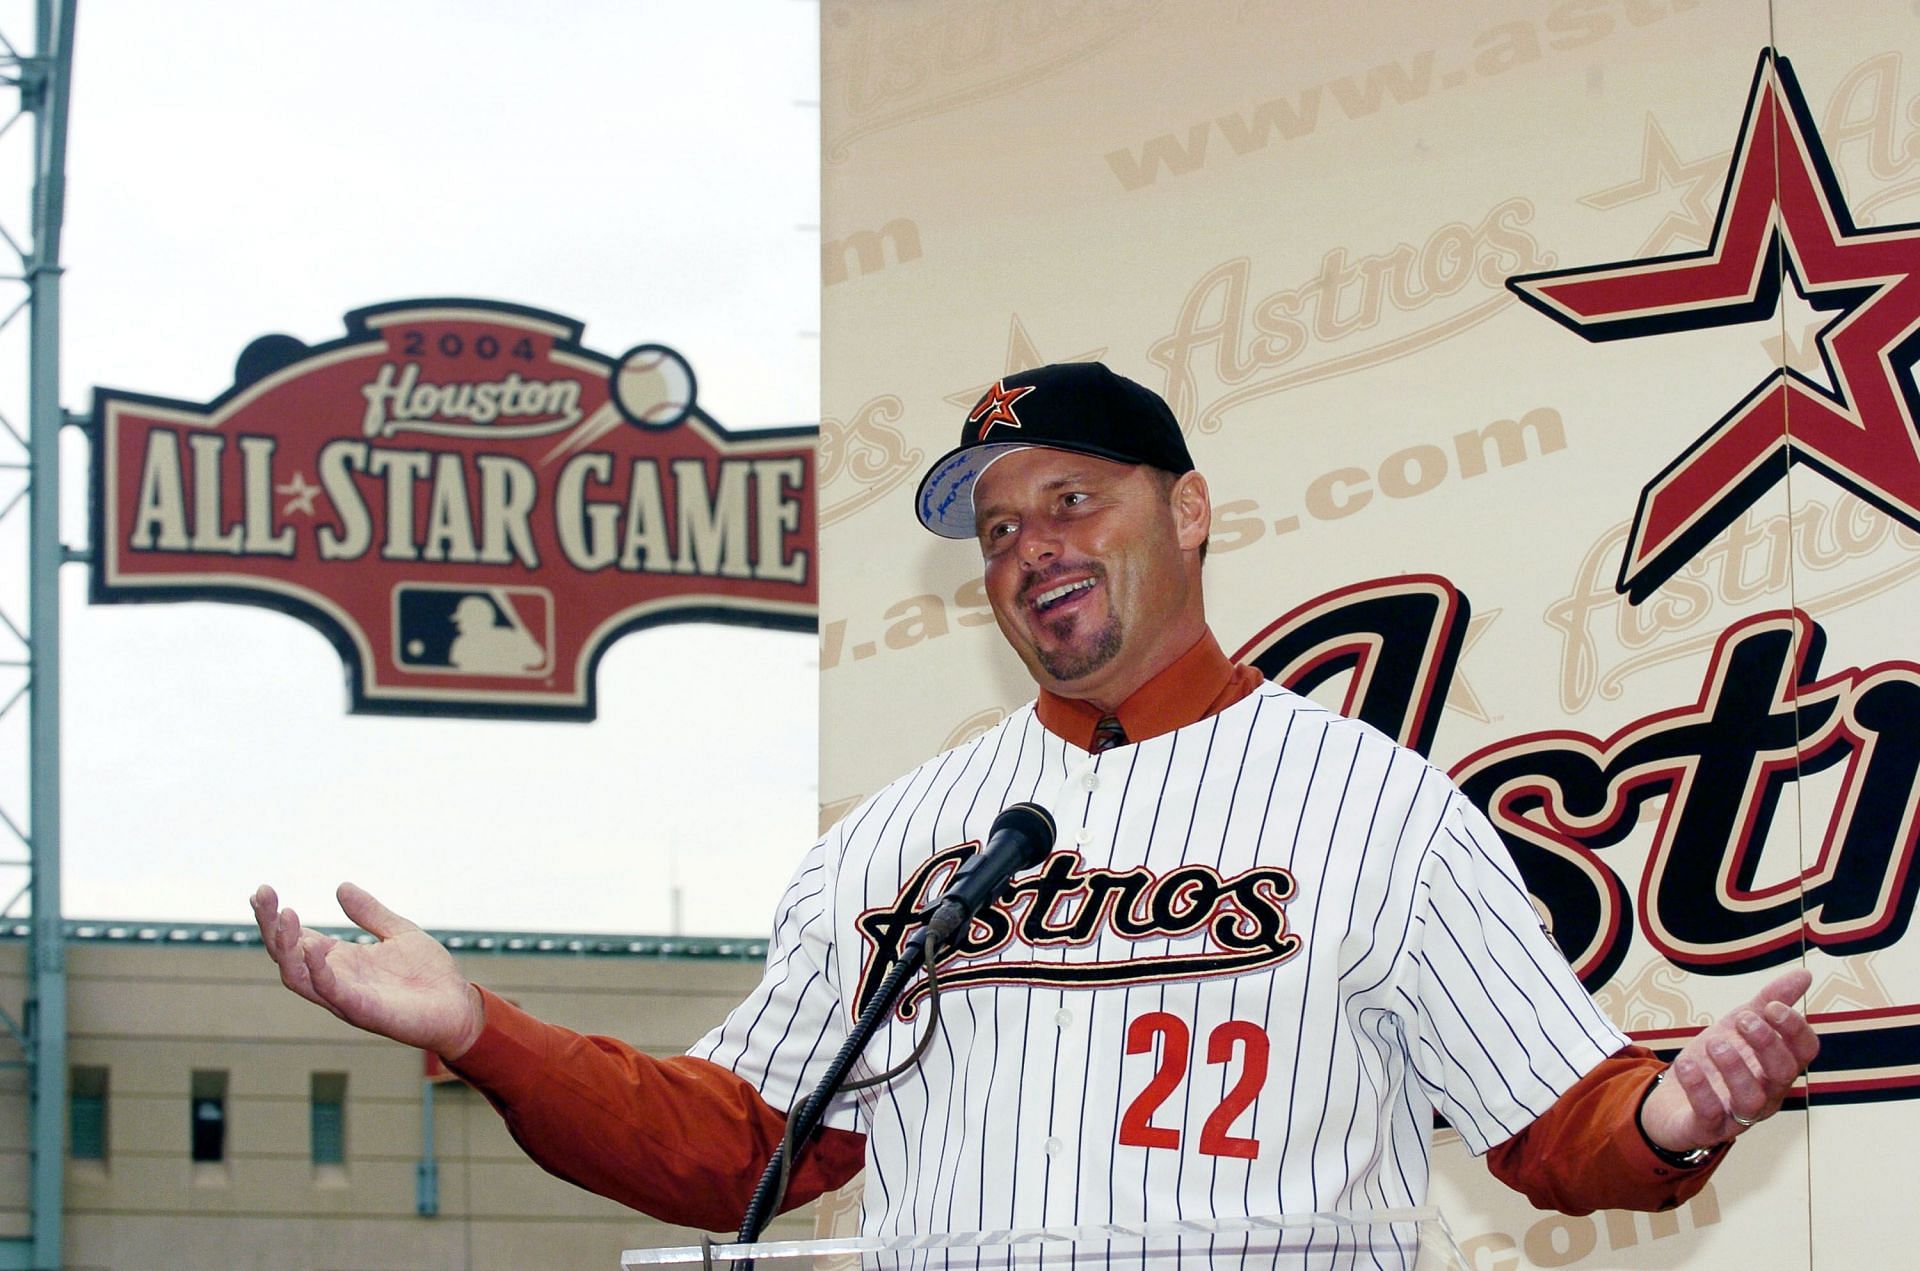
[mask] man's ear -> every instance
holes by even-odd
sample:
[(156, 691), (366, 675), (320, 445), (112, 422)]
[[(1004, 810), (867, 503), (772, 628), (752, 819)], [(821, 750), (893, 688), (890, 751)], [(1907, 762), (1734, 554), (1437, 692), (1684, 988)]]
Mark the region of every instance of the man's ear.
[(1197, 550), (1208, 541), (1211, 529), (1211, 503), (1209, 490), (1204, 476), (1197, 471), (1189, 471), (1178, 478), (1171, 488), (1170, 499), (1179, 544), (1183, 550)]

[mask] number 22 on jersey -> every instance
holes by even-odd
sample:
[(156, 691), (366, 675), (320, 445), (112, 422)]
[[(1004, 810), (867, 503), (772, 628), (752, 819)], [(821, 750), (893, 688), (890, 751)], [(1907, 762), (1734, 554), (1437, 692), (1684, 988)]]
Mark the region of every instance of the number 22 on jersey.
[[(1251, 1021), (1228, 1020), (1213, 1028), (1207, 1037), (1206, 1064), (1229, 1067), (1230, 1083), (1219, 1103), (1204, 1122), (1197, 1149), (1207, 1155), (1252, 1159), (1259, 1155), (1259, 1140), (1228, 1133), (1235, 1120), (1254, 1102), (1266, 1082), (1270, 1049), (1267, 1031)], [(1152, 1124), (1154, 1115), (1185, 1079), (1192, 1050), (1191, 1030), (1186, 1020), (1165, 1012), (1152, 1012), (1133, 1019), (1126, 1033), (1126, 1054), (1133, 1055), (1154, 1053), (1158, 1041), (1158, 1063), (1148, 1083), (1129, 1104), (1121, 1120), (1117, 1142), (1126, 1146), (1179, 1149), (1182, 1141), (1182, 1130)], [(1232, 1078), (1232, 1066), (1238, 1064), (1238, 1079)]]

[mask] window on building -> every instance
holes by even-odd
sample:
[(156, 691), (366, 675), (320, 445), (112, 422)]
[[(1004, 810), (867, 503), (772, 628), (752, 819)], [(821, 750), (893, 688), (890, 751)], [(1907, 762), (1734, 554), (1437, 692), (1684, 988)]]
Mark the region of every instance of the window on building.
[(191, 1080), (191, 1157), (193, 1161), (203, 1163), (219, 1163), (226, 1161), (227, 1101), (227, 1073), (222, 1070), (194, 1070)]
[(69, 1154), (72, 1159), (82, 1161), (104, 1161), (107, 1156), (108, 1132), (107, 1109), (108, 1071), (105, 1067), (73, 1066), (69, 1075)]
[(311, 1074), (310, 1096), (311, 1159), (314, 1166), (341, 1166), (345, 1164), (345, 1102), (347, 1075), (343, 1073), (316, 1072)]

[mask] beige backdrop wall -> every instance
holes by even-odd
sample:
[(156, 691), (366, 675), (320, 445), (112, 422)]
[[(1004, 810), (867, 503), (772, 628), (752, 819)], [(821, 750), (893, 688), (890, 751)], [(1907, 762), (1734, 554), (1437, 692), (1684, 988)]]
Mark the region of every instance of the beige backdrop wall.
[[(1908, 340), (1920, 310), (1900, 281), (1920, 257), (1899, 226), (1920, 219), (1920, 26), (1911, 5), (1742, 0), (1568, 0), (1562, 4), (1359, 2), (891, 3), (824, 5), (824, 394), (821, 467), (823, 815), (830, 815), (1032, 696), (986, 613), (975, 552), (919, 531), (910, 498), (925, 463), (955, 443), (962, 413), (995, 377), (1043, 362), (1099, 358), (1168, 396), (1215, 494), (1209, 617), (1230, 652), (1308, 602), (1386, 579), (1386, 590), (1464, 599), (1452, 668), (1430, 660), (1432, 759), (1509, 801), (1500, 823), (1602, 1002), (1622, 1026), (1667, 1047), (1803, 958), (1827, 1046), (1810, 1104), (1764, 1125), (1681, 1215), (1568, 1218), (1535, 1213), (1443, 1135), (1435, 1194), (1478, 1267), (1885, 1266), (1903, 1241), (1920, 1129), (1920, 946), (1904, 932), (1912, 910), (1919, 544)], [(1797, 274), (1771, 303), (1778, 244), (1740, 259), (1720, 213), (1756, 83), (1763, 116), (1749, 162), (1772, 163), (1805, 135), (1832, 175), (1787, 214), (1763, 198), (1758, 227), (1786, 224)], [(1685, 456), (1669, 494), (1682, 528), (1641, 577), (1671, 576), (1635, 603), (1615, 590), (1642, 491)], [(1794, 369), (1745, 479), (1711, 483), (1710, 429)], [(1510, 277), (1679, 256), (1605, 287), (1522, 302)], [(1528, 790), (1576, 800), (1582, 774), (1597, 806), (1542, 806)], [(1338, 706), (1356, 686), (1351, 672), (1314, 689)], [(1770, 192), (1788, 178), (1765, 166), (1741, 189)], [(1802, 461), (1776, 480), (1786, 438)], [(1835, 353), (1847, 322), (1868, 336)]]

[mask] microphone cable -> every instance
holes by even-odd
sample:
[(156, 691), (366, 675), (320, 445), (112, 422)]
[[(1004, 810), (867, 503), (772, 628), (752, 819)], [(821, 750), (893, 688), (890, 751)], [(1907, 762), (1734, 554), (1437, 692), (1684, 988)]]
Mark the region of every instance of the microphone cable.
[[(906, 1058), (885, 1072), (865, 1079), (845, 1083), (840, 1089), (844, 1094), (884, 1085), (918, 1064), (930, 1045), (939, 1021), (941, 988), (935, 964), (929, 961), (925, 967), (927, 990), (927, 1019), (914, 1048)], [(801, 1105), (796, 1105), (788, 1115), (782, 1141), (776, 1154), (779, 1167), (777, 1183), (769, 1209), (769, 1214), (778, 1214), (789, 1186), (792, 1163), (800, 1147), (793, 1142)]]
[[(789, 1112), (780, 1147), (762, 1172), (736, 1238), (736, 1244), (753, 1244), (786, 1195), (794, 1158), (803, 1151), (824, 1119), (827, 1103), (841, 1090), (867, 1089), (888, 1082), (918, 1063), (926, 1052), (939, 1021), (939, 982), (935, 963), (944, 951), (956, 947), (960, 933), (979, 910), (987, 906), (1016, 871), (1039, 864), (1055, 840), (1055, 824), (1049, 811), (1035, 803), (1017, 803), (1003, 810), (995, 819), (983, 850), (960, 866), (936, 903), (921, 912), (925, 923), (907, 942), (853, 1025), (815, 1089)], [(928, 978), (929, 1019), (910, 1055), (898, 1065), (858, 1083), (845, 1084), (845, 1078), (915, 973), (924, 970)], [(740, 1259), (735, 1266), (751, 1271), (753, 1259)]]

